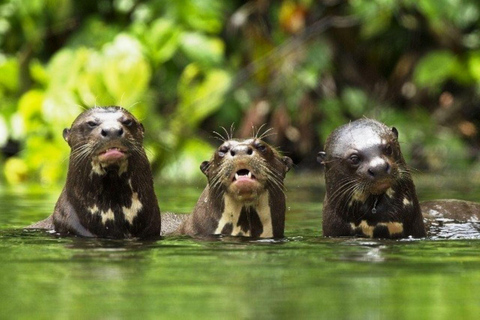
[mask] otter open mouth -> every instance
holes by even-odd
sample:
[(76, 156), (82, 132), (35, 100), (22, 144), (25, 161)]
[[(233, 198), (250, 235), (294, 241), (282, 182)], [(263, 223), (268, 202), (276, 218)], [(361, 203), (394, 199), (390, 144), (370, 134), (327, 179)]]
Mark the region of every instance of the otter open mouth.
[(233, 178), (233, 181), (250, 180), (255, 180), (256, 178), (249, 169), (241, 169), (236, 172)]
[(256, 199), (263, 189), (263, 182), (254, 175), (250, 169), (243, 168), (236, 171), (231, 179), (231, 183), (229, 186), (229, 192), (235, 196), (237, 200), (244, 202), (250, 202)]

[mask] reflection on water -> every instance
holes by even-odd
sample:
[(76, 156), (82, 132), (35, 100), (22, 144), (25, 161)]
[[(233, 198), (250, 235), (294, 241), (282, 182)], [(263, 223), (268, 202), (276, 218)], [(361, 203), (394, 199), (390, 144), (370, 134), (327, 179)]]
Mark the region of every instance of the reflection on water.
[[(285, 239), (276, 241), (223, 237), (199, 240), (186, 237), (171, 237), (156, 241), (112, 240), (69, 238), (60, 238), (43, 231), (24, 231), (20, 227), (47, 216), (53, 207), (59, 192), (6, 192), (0, 193), (0, 207), (4, 208), (0, 216), (0, 259), (2, 266), (0, 277), (0, 308), (2, 316), (8, 318), (151, 318), (292, 319), (326, 318), (330, 319), (401, 318), (475, 318), (480, 310), (477, 293), (480, 282), (480, 240), (444, 240), (462, 228), (462, 234), (479, 233), (477, 221), (466, 226), (450, 221), (442, 221), (434, 240), (377, 240), (346, 238), (328, 239), (320, 237), (322, 186), (313, 184), (310, 177), (307, 184), (290, 179), (287, 194), (288, 208)], [(189, 212), (202, 188), (170, 188), (161, 188), (160, 205), (164, 211)], [(425, 187), (420, 183), (417, 187), (425, 198)], [(438, 198), (453, 197), (448, 193), (441, 193)], [(449, 231), (450, 222), (455, 229)], [(435, 198), (429, 193), (426, 198)]]

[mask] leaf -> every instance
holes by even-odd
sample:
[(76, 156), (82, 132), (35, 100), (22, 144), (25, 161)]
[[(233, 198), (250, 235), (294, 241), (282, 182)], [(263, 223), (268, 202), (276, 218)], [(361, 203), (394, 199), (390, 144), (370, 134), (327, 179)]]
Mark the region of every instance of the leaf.
[(11, 57), (7, 57), (0, 55), (0, 88), (2, 87), (7, 90), (11, 92), (16, 92), (19, 87), (19, 65), (17, 59)]
[(170, 60), (179, 47), (182, 30), (174, 24), (170, 19), (160, 18), (153, 22), (150, 26), (144, 25), (137, 25), (135, 32), (144, 44), (144, 47), (155, 64), (158, 65)]
[(30, 73), (32, 78), (35, 82), (45, 86), (48, 85), (49, 79), (49, 75), (46, 68), (37, 60), (35, 60), (30, 63)]
[(393, 14), (395, 10), (399, 5), (397, 1), (393, 0), (383, 0), (379, 1), (363, 0), (351, 1), (351, 9), (353, 14), (358, 17), (363, 22), (361, 26), (361, 33), (364, 38), (371, 38), (385, 32), (389, 27), (391, 23)]
[(151, 70), (149, 65), (143, 55), (141, 45), (137, 40), (126, 34), (121, 34), (115, 38), (114, 42), (106, 45), (102, 51), (102, 74), (103, 80), (108, 91), (117, 103), (121, 101), (124, 105), (133, 104), (139, 100), (148, 88), (151, 76)]
[(77, 53), (83, 62), (83, 65), (78, 74), (78, 79), (76, 85), (76, 90), (83, 104), (87, 106), (104, 105), (108, 105), (115, 104), (115, 100), (108, 90), (104, 81), (103, 80), (103, 70), (104, 66), (103, 61), (104, 59), (99, 52), (88, 50), (79, 50)]
[(206, 142), (197, 138), (189, 138), (184, 143), (178, 153), (174, 161), (170, 161), (169, 163), (162, 172), (162, 176), (167, 179), (171, 179), (176, 181), (183, 180), (191, 180), (194, 178), (199, 178), (203, 176), (199, 168), (202, 161), (209, 159), (213, 152), (212, 146)]
[(217, 38), (213, 37), (209, 37), (204, 35), (200, 33), (192, 32), (187, 32), (182, 35), (181, 42), (181, 47), (186, 56), (190, 58), (192, 61), (207, 65), (213, 65), (221, 63), (223, 61), (224, 49), (224, 45), (223, 41)]
[(8, 139), (8, 129), (6, 121), (4, 117), (0, 114), (0, 147), (5, 145)]
[(229, 3), (223, 0), (177, 0), (169, 3), (170, 14), (174, 15), (180, 21), (195, 30), (199, 30), (211, 33), (220, 33), (223, 26), (223, 15), (226, 7)]
[(368, 106), (368, 98), (365, 92), (360, 89), (352, 88), (345, 88), (342, 93), (342, 101), (345, 107), (355, 118), (359, 118), (365, 115), (365, 111), (367, 110)]
[(480, 80), (480, 51), (474, 51), (476, 52), (472, 52), (468, 58), (467, 66), (470, 73), (475, 80), (475, 81), (479, 82)]
[(11, 184), (17, 184), (26, 181), (28, 174), (28, 168), (24, 160), (16, 157), (11, 157), (6, 160), (4, 167), (4, 174), (8, 183)]
[(18, 111), (22, 118), (25, 124), (27, 131), (31, 131), (36, 130), (37, 126), (41, 125), (42, 119), (42, 106), (44, 99), (44, 92), (39, 90), (30, 90), (23, 95), (20, 99), (18, 105)]
[(456, 68), (461, 68), (456, 56), (452, 53), (448, 51), (433, 51), (423, 58), (420, 61), (416, 67), (414, 73), (414, 80), (417, 85), (421, 87), (426, 87), (435, 88), (454, 76)]
[(185, 69), (180, 79), (178, 87), (178, 92), (180, 97), (180, 101), (175, 117), (173, 126), (177, 128), (174, 132), (180, 133), (186, 125), (192, 128), (196, 128), (200, 122), (220, 107), (226, 93), (230, 86), (230, 75), (223, 70), (219, 69), (204, 71), (196, 64), (190, 64)]

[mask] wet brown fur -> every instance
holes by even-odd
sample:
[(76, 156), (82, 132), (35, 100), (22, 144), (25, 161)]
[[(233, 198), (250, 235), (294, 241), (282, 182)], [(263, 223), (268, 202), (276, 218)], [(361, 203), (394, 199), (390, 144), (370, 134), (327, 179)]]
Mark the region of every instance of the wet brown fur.
[[(193, 236), (206, 236), (213, 235), (218, 227), (220, 220), (225, 209), (225, 198), (230, 197), (236, 205), (240, 205), (242, 209), (237, 225), (226, 225), (219, 234), (231, 235), (232, 229), (237, 227), (242, 230), (241, 234), (232, 235), (249, 235), (253, 237), (260, 237), (264, 228), (257, 213), (257, 208), (258, 199), (267, 191), (269, 198), (268, 204), (270, 208), (273, 234), (273, 238), (283, 237), (285, 217), (285, 198), (283, 181), (292, 164), (292, 160), (288, 157), (283, 157), (273, 148), (258, 138), (243, 140), (235, 140), (227, 133), (228, 138), (216, 151), (211, 160), (202, 163), (201, 170), (207, 177), (208, 183), (198, 200), (193, 212), (178, 229), (178, 233)], [(235, 171), (247, 167), (254, 175), (261, 186), (244, 200), (240, 194), (233, 194), (229, 188), (231, 178)], [(236, 156), (231, 156), (233, 152)]]
[[(121, 107), (96, 107), (87, 110), (78, 116), (71, 128), (64, 130), (64, 137), (71, 148), (69, 167), (65, 186), (55, 206), (53, 215), (28, 227), (31, 228), (53, 229), (60, 234), (69, 234), (88, 237), (123, 238), (137, 237), (142, 238), (160, 237), (160, 212), (153, 186), (153, 179), (149, 163), (142, 145), (144, 133), (144, 128), (131, 113)], [(104, 166), (100, 165), (94, 170), (94, 158), (101, 148), (106, 148), (111, 145), (123, 148), (127, 156), (126, 168), (122, 168), (113, 163)], [(102, 122), (95, 118), (107, 114), (121, 114), (117, 124), (118, 134), (114, 137), (104, 137), (103, 133), (109, 128), (102, 128)], [(141, 204), (141, 209), (135, 210), (136, 214), (131, 222), (124, 214), (125, 209), (134, 208), (134, 200)], [(111, 210), (114, 218), (102, 220), (102, 213)], [(91, 208), (98, 208), (97, 212)]]
[[(366, 236), (360, 228), (351, 226), (367, 225), (374, 228), (370, 236), (380, 238), (424, 237), (426, 234), (414, 184), (402, 155), (398, 141), (398, 131), (394, 128), (390, 128), (379, 122), (369, 119), (361, 119), (337, 128), (327, 139), (325, 152), (319, 152), (319, 161), (325, 165), (326, 192), (323, 208), (323, 236), (351, 236), (355, 235)], [(388, 223), (403, 224), (403, 232), (393, 234), (384, 226)]]

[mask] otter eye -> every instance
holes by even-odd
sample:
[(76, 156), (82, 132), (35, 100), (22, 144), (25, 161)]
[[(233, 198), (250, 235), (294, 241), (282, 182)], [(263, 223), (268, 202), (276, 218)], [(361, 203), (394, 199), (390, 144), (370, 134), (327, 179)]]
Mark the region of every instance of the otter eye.
[(131, 119), (127, 119), (123, 121), (122, 120), (122, 124), (128, 127), (132, 126), (133, 122)]
[(353, 165), (358, 165), (360, 162), (360, 158), (359, 156), (354, 154), (355, 155), (351, 155), (348, 159), (349, 163)]
[(392, 145), (387, 145), (385, 149), (385, 154), (388, 155), (392, 155), (393, 151), (392, 147), (390, 146)]
[(267, 150), (267, 148), (264, 144), (258, 143), (256, 143), (255, 146), (256, 149), (263, 153)]
[(94, 121), (88, 121), (87, 123), (90, 128), (94, 128), (98, 126), (98, 123)]
[(221, 146), (223, 147), (220, 147), (218, 151), (218, 155), (221, 157), (224, 157), (225, 155), (229, 150), (230, 149), (226, 146)]

